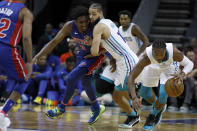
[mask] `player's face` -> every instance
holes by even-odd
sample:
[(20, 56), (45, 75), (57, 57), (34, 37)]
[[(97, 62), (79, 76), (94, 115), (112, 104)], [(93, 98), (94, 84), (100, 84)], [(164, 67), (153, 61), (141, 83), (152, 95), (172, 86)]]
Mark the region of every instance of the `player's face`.
[(68, 71), (72, 71), (72, 68), (73, 70), (75, 66), (75, 62), (66, 62), (66, 67)]
[(46, 63), (47, 57), (45, 56), (43, 56), (39, 58), (37, 64), (40, 66), (44, 66)]
[(164, 60), (166, 55), (166, 48), (157, 49), (159, 48), (153, 48), (153, 55), (154, 57), (159, 63), (163, 61), (161, 60)]
[(129, 16), (125, 14), (121, 14), (119, 20), (120, 24), (124, 27), (126, 27), (130, 24), (130, 20)]
[(76, 24), (79, 31), (80, 32), (86, 32), (88, 28), (88, 17), (86, 16), (81, 16), (76, 19)]
[(99, 18), (100, 20), (101, 15), (101, 12), (96, 9), (90, 8), (89, 9), (89, 17), (91, 21), (91, 23), (93, 23), (97, 21)]

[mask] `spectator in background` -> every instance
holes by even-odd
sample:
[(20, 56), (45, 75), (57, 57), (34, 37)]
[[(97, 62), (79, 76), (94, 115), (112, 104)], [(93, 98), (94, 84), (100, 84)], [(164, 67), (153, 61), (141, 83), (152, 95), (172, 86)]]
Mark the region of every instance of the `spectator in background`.
[(52, 67), (52, 75), (50, 81), (50, 83), (52, 87), (55, 87), (55, 80), (58, 72), (61, 70), (60, 61), (59, 57), (54, 55), (55, 54), (51, 54), (48, 56), (47, 63), (50, 64), (48, 65)]
[(61, 76), (62, 69), (60, 65), (60, 61), (59, 57), (52, 54), (50, 55), (49, 55), (47, 63), (51, 66), (53, 70), (50, 81), (50, 85), (54, 88), (52, 89), (56, 89), (57, 86), (58, 90), (58, 91), (60, 95), (59, 101), (60, 101), (64, 98), (62, 98), (63, 96), (64, 90), (65, 92), (65, 87), (63, 79)]
[[(178, 110), (178, 106), (179, 104), (177, 100), (179, 100), (183, 99), (183, 104), (181, 104), (180, 111), (181, 112), (189, 112), (190, 107), (192, 103), (192, 98), (194, 95), (195, 83), (197, 83), (197, 81), (195, 79), (195, 75), (197, 75), (197, 69), (194, 68), (184, 79), (184, 84), (185, 88), (184, 92), (180, 97), (176, 98), (169, 97), (169, 102), (170, 106), (168, 107), (168, 111), (173, 112), (173, 111), (177, 111)], [(186, 47), (191, 50), (186, 51), (186, 55), (193, 63), (195, 60), (195, 54), (191, 47)]]
[(195, 55), (194, 66), (194, 68), (197, 68), (197, 39), (196, 38), (192, 38), (190, 42), (189, 46), (192, 46), (190, 48), (194, 51)]
[(41, 50), (43, 46), (51, 40), (52, 40), (52, 39), (55, 35), (53, 32), (53, 28), (52, 24), (49, 23), (45, 25), (45, 32), (44, 33), (40, 38), (38, 42), (38, 45), (37, 52), (40, 51), (40, 48)]
[(47, 62), (47, 56), (42, 56), (41, 58), (40, 56), (40, 60), (39, 58), (36, 66), (35, 64), (33, 67), (33, 72), (31, 76), (31, 80), (32, 79), (37, 82), (39, 83), (39, 89), (37, 97), (34, 100), (34, 102), (38, 104), (41, 104), (42, 100), (43, 97), (46, 91), (48, 83), (48, 81), (52, 74), (52, 68)]
[[(194, 91), (197, 85), (197, 80), (195, 78), (197, 75), (197, 68), (194, 67), (194, 68), (190, 74), (186, 77), (184, 81), (185, 91), (185, 95), (183, 104), (180, 108), (180, 111), (183, 112), (188, 112), (190, 107), (192, 103), (192, 98), (195, 94), (194, 95)], [(190, 60), (194, 62), (195, 60), (195, 54), (193, 50), (189, 51), (188, 52), (187, 50), (186, 55)]]
[(76, 41), (74, 39), (70, 38), (68, 38), (68, 43), (69, 41), (68, 45), (69, 49), (68, 52), (65, 53), (60, 56), (60, 63), (65, 63), (67, 58), (71, 57), (71, 56), (75, 57), (77, 53)]

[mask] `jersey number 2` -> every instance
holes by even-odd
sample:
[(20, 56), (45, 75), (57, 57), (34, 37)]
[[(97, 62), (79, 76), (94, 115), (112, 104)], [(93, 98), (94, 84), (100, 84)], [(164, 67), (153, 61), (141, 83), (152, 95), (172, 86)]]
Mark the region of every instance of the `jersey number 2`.
[(2, 32), (8, 30), (10, 26), (10, 22), (11, 23), (9, 19), (5, 18), (1, 18), (3, 19), (0, 19), (0, 24), (2, 24), (2, 26), (0, 26), (0, 38), (2, 38), (6, 37), (6, 34)]

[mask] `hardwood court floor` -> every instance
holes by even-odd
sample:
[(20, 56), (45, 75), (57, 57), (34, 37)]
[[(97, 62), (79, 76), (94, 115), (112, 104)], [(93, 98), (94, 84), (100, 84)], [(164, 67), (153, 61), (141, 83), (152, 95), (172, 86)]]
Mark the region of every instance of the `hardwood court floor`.
[[(92, 126), (88, 126), (87, 122), (88, 122), (90, 115), (90, 108), (88, 107), (67, 107), (66, 113), (64, 115), (62, 119), (55, 120), (49, 119), (49, 118), (45, 116), (44, 111), (49, 109), (48, 107), (42, 106), (20, 105), (18, 105), (14, 107), (14, 109), (9, 113), (9, 117), (11, 121), (11, 125), (9, 130), (11, 131), (13, 130), (24, 131), (24, 129), (29, 130), (56, 131), (143, 131), (142, 127), (145, 121), (145, 117), (148, 115), (149, 111), (143, 111), (139, 112), (139, 113), (141, 117), (141, 122), (132, 129), (120, 129), (118, 128), (118, 124), (123, 123), (126, 118), (125, 116), (121, 116), (119, 115), (120, 111), (117, 107), (106, 108), (106, 110), (100, 119)], [(160, 125), (156, 127), (154, 131), (197, 131), (197, 112), (196, 114), (192, 114), (174, 113), (165, 112), (163, 115), (163, 119)]]

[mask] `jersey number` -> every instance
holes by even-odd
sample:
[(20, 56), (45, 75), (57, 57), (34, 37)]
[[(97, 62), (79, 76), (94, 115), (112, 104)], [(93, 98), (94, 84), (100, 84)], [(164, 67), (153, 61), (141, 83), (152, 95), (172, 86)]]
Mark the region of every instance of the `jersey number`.
[(3, 19), (0, 19), (0, 24), (2, 24), (2, 26), (0, 26), (0, 38), (2, 38), (6, 37), (6, 34), (2, 32), (8, 30), (10, 26), (10, 22), (11, 23), (9, 19), (5, 18), (1, 18)]

